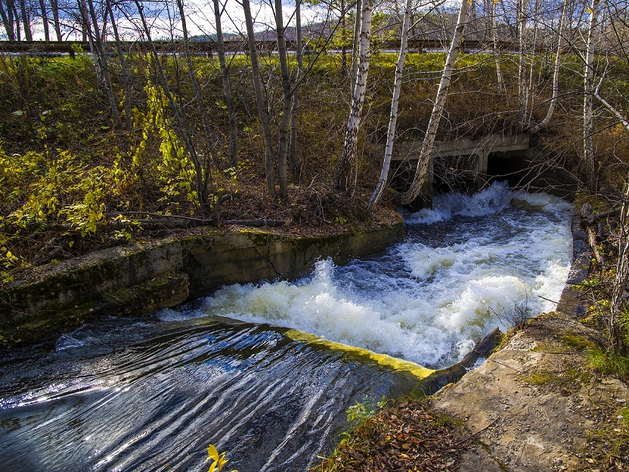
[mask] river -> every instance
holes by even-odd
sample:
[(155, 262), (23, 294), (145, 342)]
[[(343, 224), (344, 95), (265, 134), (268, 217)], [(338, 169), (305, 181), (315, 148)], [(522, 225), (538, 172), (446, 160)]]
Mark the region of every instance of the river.
[(483, 336), (497, 326), (505, 329), (519, 319), (553, 309), (559, 298), (569, 270), (572, 251), (569, 204), (548, 195), (512, 192), (504, 184), (496, 184), (472, 197), (453, 194), (436, 197), (434, 209), (406, 215), (407, 239), (382, 253), (338, 267), (328, 260), (320, 261), (311, 275), (298, 281), (228, 286), (179, 310), (163, 310), (149, 317), (105, 320), (84, 326), (59, 338), (53, 351), (36, 345), (0, 354), (0, 463), (3, 471), (78, 471), (207, 470), (206, 449), (211, 442), (230, 459), (227, 469), (243, 472), (304, 471), (317, 462), (317, 455), (328, 451), (345, 425), (345, 410), (356, 403), (375, 404), (384, 396), (395, 396), (410, 390), (417, 378), (377, 362), (360, 350), (329, 348), (293, 331), (300, 330), (332, 341), (411, 361), (434, 369), (449, 366), (461, 359)]

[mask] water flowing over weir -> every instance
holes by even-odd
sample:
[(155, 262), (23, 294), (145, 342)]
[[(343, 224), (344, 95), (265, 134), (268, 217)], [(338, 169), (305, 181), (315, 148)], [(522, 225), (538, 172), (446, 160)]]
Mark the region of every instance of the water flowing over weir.
[(445, 367), (456, 363), (496, 326), (506, 328), (522, 311), (533, 315), (553, 309), (559, 298), (568, 274), (572, 252), (570, 225), (570, 205), (555, 197), (508, 191), (507, 185), (497, 183), (488, 189), (471, 197), (454, 194), (435, 197), (435, 210), (424, 210), (406, 217), (409, 227), (407, 241), (393, 247), (378, 257), (355, 261), (343, 267), (336, 267), (329, 261), (319, 262), (312, 276), (296, 283), (280, 282), (258, 286), (251, 285), (226, 287), (204, 301), (197, 313), (214, 313), (254, 322), (263, 322), (292, 327), (336, 341), (399, 357), (431, 367)]
[(435, 208), (407, 216), (408, 240), (374, 257), (336, 267), (329, 261), (320, 261), (312, 275), (294, 283), (283, 282), (229, 286), (181, 311), (164, 310), (147, 319), (113, 319), (85, 326), (59, 338), (54, 352), (31, 348), (0, 354), (0, 463), (4, 471), (39, 470), (207, 470), (204, 453), (209, 442), (228, 452), (229, 466), (240, 471), (305, 471), (324, 452), (344, 425), (346, 408), (360, 400), (376, 402), (384, 395), (395, 395), (410, 390), (417, 378), (409, 371), (391, 369), (360, 350), (332, 349), (289, 328), (436, 368), (454, 364), (495, 326), (505, 327), (522, 313), (537, 314), (555, 307), (568, 273), (572, 250), (569, 205), (553, 197), (508, 191), (504, 185), (497, 184), (474, 196), (448, 195), (435, 198)]

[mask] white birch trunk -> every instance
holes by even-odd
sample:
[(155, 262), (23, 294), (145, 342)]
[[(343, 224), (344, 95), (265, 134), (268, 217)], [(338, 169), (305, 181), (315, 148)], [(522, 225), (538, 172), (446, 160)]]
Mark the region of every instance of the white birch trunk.
[(414, 177), (409, 190), (400, 196), (400, 203), (404, 205), (409, 205), (419, 196), (427, 174), (433, 154), (435, 141), (441, 118), (444, 110), (450, 84), (454, 69), (454, 64), (458, 55), (464, 33), (468, 15), (469, 7), (468, 0), (461, 0), (461, 4), (455, 30), (442, 74), (439, 86), (429, 121), (426, 133), (420, 151), (417, 166)]
[(525, 123), (528, 113), (529, 93), (530, 89), (527, 80), (527, 47), (526, 34), (527, 16), (526, 12), (528, 0), (518, 0), (517, 13), (519, 44), (518, 80), (518, 112), (521, 123)]
[(352, 102), (345, 135), (345, 139), (338, 171), (336, 184), (336, 188), (340, 190), (348, 191), (355, 183), (357, 143), (360, 126), (362, 110), (366, 93), (366, 89), (369, 69), (370, 43), (372, 15), (372, 4), (373, 0), (363, 0), (363, 4), (361, 16), (361, 31), (359, 49), (358, 69), (356, 76), (356, 82), (353, 91)]
[(568, 0), (563, 1), (562, 8), (558, 30), (557, 49), (555, 59), (553, 75), (552, 95), (546, 115), (543, 120), (529, 130), (532, 133), (536, 133), (548, 125), (553, 115), (558, 98), (559, 92), (559, 76), (561, 61), (561, 52), (563, 45), (563, 32), (568, 4)]
[(535, 5), (533, 17), (533, 29), (532, 38), (530, 46), (530, 52), (528, 55), (528, 70), (529, 76), (527, 82), (528, 86), (526, 112), (523, 123), (526, 127), (530, 126), (535, 105), (535, 83), (534, 79), (537, 42), (539, 29), (539, 12), (540, 0), (535, 0)]
[(367, 212), (371, 212), (377, 205), (382, 196), (386, 185), (392, 157), (396, 131), (399, 101), (402, 83), (402, 78), (405, 60), (407, 53), (407, 45), (410, 26), (412, 4), (412, 0), (407, 0), (406, 2), (402, 29), (400, 49), (396, 66), (389, 124), (387, 134), (387, 138), (380, 177), (375, 190), (367, 206)]
[(491, 19), (491, 25), (493, 46), (492, 51), (494, 58), (496, 70), (497, 88), (498, 92), (502, 92), (505, 90), (499, 49), (498, 44), (498, 32), (496, 12), (496, 6), (497, 0), (487, 0), (487, 4)]
[(278, 178), (280, 190), (280, 197), (285, 200), (288, 198), (288, 167), (287, 162), (289, 138), (289, 133), (291, 121), (291, 114), (292, 94), (284, 31), (282, 7), (282, 0), (275, 0), (276, 31), (277, 35), (278, 54), (282, 79), (283, 93), (283, 106), (282, 117), (280, 121), (279, 128), (278, 163)]
[(362, 8), (362, 0), (357, 0), (356, 5), (356, 15), (354, 27), (353, 37), (352, 58), (351, 81), (352, 87), (355, 85), (359, 59), (358, 58), (359, 54), (360, 34), (361, 30)]
[(299, 95), (299, 84), (303, 75), (303, 47), (301, 23), (301, 0), (296, 0), (296, 7), (295, 15), (296, 27), (296, 43), (297, 77), (294, 88), (291, 113), (291, 133), (289, 151), (289, 160), (292, 172), (293, 181), (297, 183), (301, 181), (302, 167), (297, 147), (297, 122)]
[(583, 125), (583, 156), (585, 167), (587, 189), (595, 190), (597, 185), (596, 178), (596, 162), (594, 153), (593, 136), (593, 108), (594, 88), (593, 84), (594, 80), (594, 52), (598, 14), (600, 0), (593, 0), (592, 2), (586, 51), (584, 77)]

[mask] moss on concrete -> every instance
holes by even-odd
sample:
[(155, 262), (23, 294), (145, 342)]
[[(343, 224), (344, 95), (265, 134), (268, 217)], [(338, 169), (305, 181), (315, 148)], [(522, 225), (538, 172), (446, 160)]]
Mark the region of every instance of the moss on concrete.
[(338, 264), (382, 250), (400, 240), (404, 234), (403, 223), (396, 224), (362, 232), (355, 231), (317, 237), (289, 237), (258, 229), (224, 233), (212, 228), (179, 238), (172, 237), (161, 240), (101, 250), (79, 258), (55, 264), (51, 263), (37, 269), (28, 280), (21, 280), (4, 285), (0, 290), (0, 331), (4, 340), (25, 338), (21, 333), (28, 331), (28, 339), (33, 339), (59, 329), (105, 314), (119, 315), (144, 313), (180, 304), (184, 301), (207, 295), (224, 285), (277, 279), (295, 279), (309, 272), (318, 260), (330, 257)]

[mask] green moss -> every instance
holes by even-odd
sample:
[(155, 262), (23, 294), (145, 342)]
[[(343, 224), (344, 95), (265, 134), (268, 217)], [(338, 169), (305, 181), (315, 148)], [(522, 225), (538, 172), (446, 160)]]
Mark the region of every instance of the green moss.
[(623, 379), (629, 379), (629, 355), (613, 354), (608, 352), (600, 348), (596, 348), (588, 351), (588, 360), (590, 367), (604, 374), (617, 376)]
[(568, 369), (564, 372), (563, 377), (566, 381), (570, 382), (589, 383), (592, 379), (591, 375), (588, 372), (578, 368), (571, 368), (573, 369)]
[(562, 343), (571, 348), (577, 350), (583, 350), (595, 348), (595, 344), (585, 336), (577, 335), (571, 335), (567, 334), (562, 336), (561, 339)]
[(528, 383), (533, 385), (540, 386), (548, 384), (552, 382), (556, 379), (555, 375), (547, 371), (543, 371), (531, 374), (523, 378), (524, 382)]
[(627, 407), (621, 408), (618, 412), (617, 417), (624, 428), (627, 429), (627, 433), (629, 433), (629, 406)]

